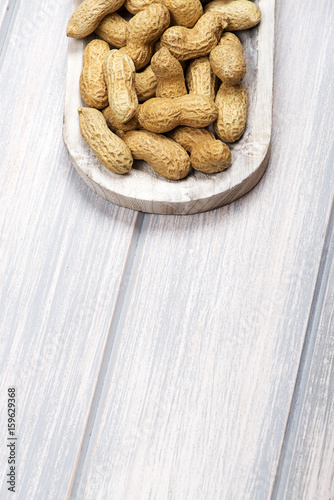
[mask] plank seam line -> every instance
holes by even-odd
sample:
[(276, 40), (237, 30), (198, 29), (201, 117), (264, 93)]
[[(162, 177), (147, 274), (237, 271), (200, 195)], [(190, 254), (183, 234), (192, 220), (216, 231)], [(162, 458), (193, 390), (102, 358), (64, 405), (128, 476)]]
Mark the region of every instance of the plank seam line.
[(112, 319), (110, 325), (103, 355), (90, 409), (88, 416), (80, 450), (78, 454), (77, 460), (68, 494), (68, 498), (75, 499), (83, 498), (85, 487), (96, 442), (98, 436), (99, 428), (111, 381), (123, 330), (126, 319), (126, 316), (135, 282), (140, 261), (144, 246), (150, 220), (150, 214), (138, 213), (124, 268), (122, 277)]
[(308, 380), (323, 306), (329, 277), (334, 255), (334, 200), (333, 200), (323, 248), (309, 317), (307, 326), (295, 385), (281, 448), (275, 480), (272, 489), (271, 500), (281, 500), (285, 498), (285, 494), (288, 481), (292, 458), (306, 393)]
[(19, 7), (20, 3), (20, 0), (13, 0), (9, 2), (9, 3), (6, 9), (4, 17), (0, 29), (0, 70), (1, 70), (7, 51), (8, 46), (9, 42), (10, 36), (12, 32), (14, 24)]

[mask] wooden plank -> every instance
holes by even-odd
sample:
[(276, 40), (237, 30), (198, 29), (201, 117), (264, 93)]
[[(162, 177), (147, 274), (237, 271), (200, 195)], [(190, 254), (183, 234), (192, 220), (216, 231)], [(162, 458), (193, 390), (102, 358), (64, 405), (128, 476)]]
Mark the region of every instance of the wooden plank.
[[(270, 497), (291, 402), (333, 197), (334, 185), (330, 155), (334, 114), (332, 96), (324, 90), (332, 75), (333, 55), (329, 33), (334, 14), (329, 4), (322, 3), (315, 11), (310, 0), (297, 5), (284, 0), (278, 5), (273, 142), (271, 162), (262, 182), (245, 198), (224, 209), (194, 217), (152, 217), (130, 305), (123, 327), (104, 411), (91, 457), (86, 485), (82, 481), (80, 493), (87, 499), (222, 499), (261, 499)], [(314, 32), (313, 25), (325, 27)]]
[(17, 472), (16, 491), (19, 498), (65, 498), (85, 428), (109, 328), (137, 215), (106, 202), (87, 188), (72, 167), (62, 137), (62, 129), (67, 47), (65, 28), (70, 11), (69, 1), (44, 4), (36, 0), (26, 0), (21, 2), (0, 76), (1, 113), (0, 128), (1, 170), (0, 201), (0, 232), (1, 236), (0, 279), (1, 285), (0, 308), (0, 363), (1, 367), (0, 388), (1, 440), (0, 462), (1, 478), (0, 495), (2, 499), (11, 498), (5, 479), (8, 470), (6, 442), (7, 436), (6, 422), (7, 388), (14, 385), (17, 391)]
[(334, 375), (333, 371), (334, 357), (334, 265), (333, 257), (334, 242), (333, 237), (331, 256), (332, 264), (314, 345), (312, 345), (313, 355), (303, 397), (296, 435), (292, 436), (287, 445), (289, 449), (289, 471), (284, 481), (280, 486), (278, 498), (295, 499), (332, 499), (334, 494), (334, 456), (333, 452), (334, 446)]
[(6, 13), (9, 9), (9, 5), (10, 1), (9, 0), (5, 0), (1, 2), (0, 7), (0, 28), (3, 28), (2, 24)]

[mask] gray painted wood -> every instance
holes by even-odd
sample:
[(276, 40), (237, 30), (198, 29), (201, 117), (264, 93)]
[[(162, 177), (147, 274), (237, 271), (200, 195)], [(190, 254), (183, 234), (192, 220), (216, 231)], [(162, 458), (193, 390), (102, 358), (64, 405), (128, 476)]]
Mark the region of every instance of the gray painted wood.
[[(233, 158), (231, 167), (223, 172), (213, 175), (208, 175), (194, 171), (185, 179), (177, 182), (167, 180), (155, 172), (144, 162), (138, 162), (127, 175), (121, 176), (113, 173), (104, 168), (81, 136), (77, 110), (83, 104), (78, 84), (82, 68), (82, 55), (88, 40), (69, 40), (68, 69), (64, 123), (64, 139), (73, 163), (79, 174), (89, 186), (103, 197), (114, 203), (139, 211), (162, 214), (192, 214), (210, 210), (232, 202), (252, 189), (260, 180), (267, 166), (270, 152), (272, 113), (272, 94), (274, 39), (274, 24), (275, 0), (259, 0), (259, 5), (262, 11), (262, 21), (258, 27), (241, 35), (248, 69), (244, 83), (248, 93), (248, 119), (245, 133), (241, 140), (231, 146)], [(73, 9), (80, 4), (80, 0), (72, 0)]]
[[(332, 499), (334, 495), (334, 380), (333, 368), (334, 364), (334, 263), (332, 259), (332, 266), (325, 295), (315, 342), (310, 370), (307, 374), (307, 383), (300, 413), (298, 429), (294, 440), (288, 443), (290, 459), (288, 474), (280, 490), (279, 498), (309, 500)], [(331, 246), (334, 247), (334, 240)]]
[[(148, 499), (269, 498), (288, 417), (333, 196), (331, 147), (334, 112), (330, 88), (333, 66), (331, 39), (334, 13), (329, 2), (320, 4), (315, 11), (310, 0), (299, 5), (283, 0), (278, 4), (273, 141), (273, 157), (263, 181), (246, 197), (223, 210), (187, 218), (143, 216), (142, 233), (136, 235), (134, 214), (102, 200), (81, 182), (71, 166), (61, 138), (67, 43), (63, 34), (70, 8), (68, 0), (43, 5), (35, 0), (21, 0), (0, 75), (1, 114), (0, 129), (1, 171), (0, 198), (0, 334), (0, 422), (6, 422), (6, 392), (9, 384), (18, 387), (18, 498), (60, 499), (70, 492), (77, 464), (84, 459), (84, 473), (76, 491), (76, 498)], [(316, 495), (331, 492), (332, 434), (329, 427), (321, 434), (323, 424), (332, 425), (331, 381), (329, 367), (324, 366), (317, 383), (317, 365), (322, 353), (330, 360), (332, 346), (328, 334), (319, 334), (306, 402), (314, 401), (317, 386), (328, 392), (310, 409), (304, 405), (289, 482), (290, 493), (298, 485)], [(330, 333), (331, 277), (321, 325)], [(92, 424), (93, 438), (81, 456), (80, 447), (94, 411), (98, 419)], [(106, 376), (100, 402), (93, 399), (101, 374)], [(1, 446), (0, 459), (2, 478), (7, 473), (5, 448)], [(5, 444), (6, 428), (0, 427), (0, 441)], [(1, 483), (0, 498), (10, 499)], [(105, 373), (102, 360), (109, 360)], [(133, 230), (138, 244), (133, 245)], [(314, 477), (318, 470), (321, 482)]]
[[(139, 268), (119, 342), (115, 349), (115, 361), (108, 395), (92, 453), (87, 481), (81, 485), (81, 497), (88, 499), (224, 499), (265, 499), (270, 497), (276, 472), (310, 313), (334, 191), (330, 153), (332, 145), (333, 101), (327, 85), (331, 80), (333, 61), (330, 31), (333, 21), (333, 11), (329, 3), (323, 3), (314, 11), (311, 0), (296, 5), (285, 0), (278, 4), (274, 95), (273, 149), (268, 170), (262, 181), (250, 194), (226, 208), (189, 218), (151, 216)], [(315, 31), (310, 28), (316, 25), (324, 29)]]
[(0, 332), (0, 417), (2, 424), (0, 428), (0, 499), (13, 498), (7, 490), (5, 478), (8, 471), (6, 443), (6, 404), (7, 388), (13, 384), (17, 389), (17, 499), (62, 499), (66, 497), (87, 421), (107, 336), (137, 215), (106, 202), (92, 192), (80, 179), (72, 167), (62, 137), (62, 133), (67, 47), (65, 28), (71, 7), (67, 1), (44, 4), (36, 0), (23, 0), (14, 24), (0, 76), (1, 113), (0, 126), (1, 173), (0, 196)]
[(0, 28), (2, 24), (2, 23), (9, 5), (9, 0), (3, 0), (0, 5)]
[[(333, 208), (326, 233), (325, 241), (320, 262), (318, 275), (316, 284), (302, 353), (295, 385), (292, 403), (286, 427), (277, 471), (271, 498), (273, 500), (286, 498), (286, 493), (289, 476), (297, 476), (298, 464), (296, 467), (296, 460), (292, 460), (295, 447), (299, 433), (298, 429), (306, 414), (305, 403), (307, 396), (311, 366), (316, 364), (318, 373), (314, 377), (321, 377), (322, 369), (316, 355), (314, 359), (315, 346), (323, 342), (327, 343), (326, 335), (320, 340), (318, 334), (321, 330), (324, 323), (324, 308), (327, 302), (328, 290), (332, 287), (331, 278), (334, 255), (334, 212)], [(324, 404), (330, 405), (332, 396), (327, 393), (327, 397), (320, 400), (316, 398), (312, 410), (319, 415)], [(312, 449), (308, 445), (307, 441), (303, 439), (303, 447), (299, 442), (299, 452), (305, 457), (312, 453)], [(303, 483), (307, 481), (304, 468), (301, 475)], [(299, 493), (308, 494), (302, 484)], [(330, 158), (334, 159), (334, 149), (332, 149)]]
[(6, 53), (7, 47), (7, 43), (10, 37), (13, 26), (19, 5), (20, 0), (2, 0), (0, 7), (0, 70)]

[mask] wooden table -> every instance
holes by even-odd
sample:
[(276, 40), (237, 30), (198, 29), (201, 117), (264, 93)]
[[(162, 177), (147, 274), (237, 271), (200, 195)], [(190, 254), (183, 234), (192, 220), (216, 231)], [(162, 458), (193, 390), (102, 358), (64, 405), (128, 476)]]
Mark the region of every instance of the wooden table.
[(7, 488), (7, 389), (16, 387), (17, 474), (15, 499), (205, 500), (304, 499), (334, 499), (334, 359), (333, 178), (334, 69), (333, 38), (334, 8), (330, 2), (277, 0), (273, 138), (271, 161), (263, 180), (251, 193), (228, 207), (197, 216), (182, 217), (141, 214), (109, 204), (87, 188), (72, 167), (62, 140), (62, 128), (67, 50), (65, 28), (70, 12), (70, 1), (0, 0), (0, 41), (1, 161), (0, 210), (1, 238), (0, 435), (1, 499), (14, 498)]

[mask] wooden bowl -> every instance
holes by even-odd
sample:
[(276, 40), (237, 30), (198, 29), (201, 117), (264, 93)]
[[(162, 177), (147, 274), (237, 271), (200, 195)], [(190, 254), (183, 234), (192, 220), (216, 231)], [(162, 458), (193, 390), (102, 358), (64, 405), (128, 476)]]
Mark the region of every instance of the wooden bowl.
[[(192, 171), (187, 178), (180, 181), (170, 181), (157, 174), (144, 161), (135, 161), (134, 166), (128, 174), (121, 176), (108, 171), (99, 161), (81, 136), (77, 109), (84, 104), (79, 91), (79, 80), (82, 68), (82, 58), (85, 47), (92, 38), (84, 39), (69, 39), (68, 60), (63, 134), (65, 143), (74, 166), (85, 183), (99, 195), (115, 204), (139, 211), (160, 214), (194, 214), (214, 209), (232, 202), (247, 193), (258, 183), (265, 171), (269, 160), (271, 136), (273, 79), (275, 0), (258, 0), (258, 4), (262, 12), (262, 19), (259, 25), (253, 29), (237, 32), (243, 44), (245, 57), (247, 62), (247, 74), (243, 82), (248, 92), (248, 118), (245, 133), (239, 141), (230, 145), (232, 153), (232, 164), (228, 169), (220, 173), (210, 175)], [(72, 0), (73, 11), (82, 0)]]

